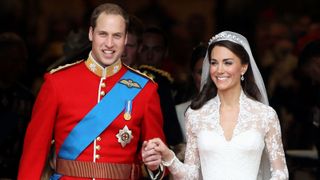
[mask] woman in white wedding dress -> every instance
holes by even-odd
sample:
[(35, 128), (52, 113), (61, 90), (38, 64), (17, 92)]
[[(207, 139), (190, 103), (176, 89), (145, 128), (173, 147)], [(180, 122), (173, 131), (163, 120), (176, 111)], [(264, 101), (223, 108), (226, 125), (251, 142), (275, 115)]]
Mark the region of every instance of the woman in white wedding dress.
[(225, 31), (216, 35), (210, 40), (206, 57), (203, 64), (202, 81), (202, 88), (200, 93), (192, 102), (186, 113), (186, 129), (187, 143), (185, 159), (184, 163), (180, 162), (175, 155), (160, 139), (156, 138), (144, 143), (144, 147), (142, 153), (144, 163), (148, 165), (159, 163), (162, 159), (162, 165), (167, 166), (175, 179), (184, 179), (189, 180), (193, 179), (216, 180), (247, 180), (268, 179), (277, 180), (288, 179), (288, 172), (281, 137), (281, 130), (278, 118), (276, 112), (269, 106), (263, 80), (253, 58), (249, 44), (245, 37), (237, 33)]

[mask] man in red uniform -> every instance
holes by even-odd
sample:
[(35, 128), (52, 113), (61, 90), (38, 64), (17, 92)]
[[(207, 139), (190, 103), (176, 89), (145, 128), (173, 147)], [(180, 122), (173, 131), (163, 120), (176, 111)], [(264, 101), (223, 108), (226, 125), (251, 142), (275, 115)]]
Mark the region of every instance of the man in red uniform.
[[(45, 75), (45, 81), (40, 91), (33, 110), (32, 118), (27, 130), (18, 176), (18, 180), (33, 180), (40, 179), (43, 170), (49, 153), (52, 137), (55, 141), (56, 167), (51, 179), (140, 179), (141, 169), (139, 164), (141, 145), (143, 141), (156, 137), (164, 138), (162, 129), (163, 123), (157, 91), (157, 86), (154, 82), (123, 65), (120, 58), (124, 50), (127, 34), (127, 27), (128, 21), (127, 14), (118, 6), (114, 4), (102, 4), (95, 9), (91, 17), (91, 25), (89, 31), (89, 38), (92, 43), (92, 49), (87, 60), (78, 62), (56, 69)], [(148, 166), (148, 171), (153, 179), (160, 179), (163, 173), (162, 167), (154, 166)]]

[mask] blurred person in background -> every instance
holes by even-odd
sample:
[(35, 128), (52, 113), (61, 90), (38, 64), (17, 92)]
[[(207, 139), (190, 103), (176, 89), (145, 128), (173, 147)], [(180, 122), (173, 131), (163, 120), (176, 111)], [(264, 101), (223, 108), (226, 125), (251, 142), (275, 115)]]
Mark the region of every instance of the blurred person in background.
[[(203, 61), (205, 57), (207, 47), (202, 43), (201, 43), (195, 47), (192, 52), (190, 66), (191, 73), (192, 79), (190, 80), (191, 82), (189, 85), (188, 90), (192, 89), (192, 95), (190, 96), (188, 101), (182, 103), (175, 106), (178, 118), (182, 132), (183, 136), (184, 142), (186, 142), (186, 141), (185, 118), (184, 118), (186, 110), (190, 105), (192, 100), (200, 91), (201, 77)], [(180, 147), (181, 149), (182, 147), (181, 153), (177, 155), (178, 159), (183, 160), (185, 155), (184, 152), (185, 147), (185, 143)]]
[(128, 31), (127, 40), (124, 52), (122, 58), (123, 63), (124, 63), (129, 66), (134, 67), (136, 67), (138, 58), (138, 50), (142, 40), (143, 27), (144, 29), (143, 23), (140, 19), (133, 15), (130, 15), (129, 18), (129, 24)]
[(162, 112), (164, 119), (164, 132), (168, 143), (171, 148), (177, 145), (182, 142), (183, 142), (181, 129), (180, 128), (175, 108), (173, 84), (174, 80), (169, 72), (162, 69), (166, 64), (166, 60), (168, 53), (168, 40), (166, 35), (164, 31), (158, 27), (147, 27), (144, 31), (142, 37), (142, 41), (139, 49), (138, 70), (152, 78), (159, 86), (158, 91), (160, 98)]
[(21, 154), (24, 134), (30, 118), (34, 99), (34, 97), (30, 90), (21, 82), (21, 79), (25, 74), (28, 55), (24, 40), (18, 35), (12, 32), (0, 33), (0, 112), (0, 179), (16, 179), (18, 170), (19, 161)]
[(320, 133), (320, 84), (320, 39), (315, 39), (306, 44), (301, 50), (299, 56), (299, 60), (297, 70), (297, 78), (299, 82), (299, 91), (297, 96), (292, 97), (298, 101), (296, 110), (294, 113), (296, 120), (290, 126), (288, 145), (289, 148), (287, 152), (289, 161), (288, 165), (293, 179), (299, 179), (303, 177), (305, 179), (320, 179), (320, 159), (319, 161), (320, 153)]

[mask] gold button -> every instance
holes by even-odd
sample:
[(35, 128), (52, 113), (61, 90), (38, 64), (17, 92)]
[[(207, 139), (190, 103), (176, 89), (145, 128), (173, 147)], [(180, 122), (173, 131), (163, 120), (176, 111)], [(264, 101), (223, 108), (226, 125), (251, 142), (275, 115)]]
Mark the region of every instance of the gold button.
[(97, 141), (101, 141), (101, 137), (99, 135), (96, 139)]
[(100, 150), (101, 148), (100, 144), (99, 146), (98, 144), (96, 147), (97, 150)]
[(97, 153), (95, 156), (96, 159), (99, 159), (100, 157), (99, 153), (98, 155)]
[(106, 85), (103, 81), (101, 84), (101, 88), (102, 86), (103, 88), (107, 86)]
[(103, 92), (102, 90), (100, 93), (101, 96), (104, 96), (105, 94), (104, 90)]

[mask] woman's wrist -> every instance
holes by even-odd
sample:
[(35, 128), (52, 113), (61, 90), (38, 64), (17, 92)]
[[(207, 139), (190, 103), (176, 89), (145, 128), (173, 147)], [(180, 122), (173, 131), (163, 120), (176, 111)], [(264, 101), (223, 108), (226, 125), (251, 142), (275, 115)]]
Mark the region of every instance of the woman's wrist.
[(171, 166), (173, 162), (176, 158), (176, 157), (173, 151), (171, 150), (170, 149), (168, 155), (165, 155), (167, 156), (163, 158), (161, 163), (163, 164), (161, 165), (167, 166)]

